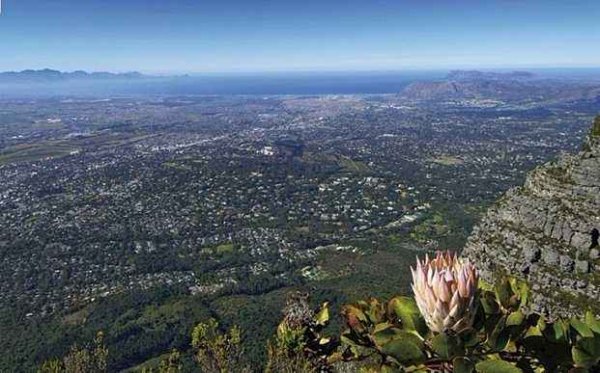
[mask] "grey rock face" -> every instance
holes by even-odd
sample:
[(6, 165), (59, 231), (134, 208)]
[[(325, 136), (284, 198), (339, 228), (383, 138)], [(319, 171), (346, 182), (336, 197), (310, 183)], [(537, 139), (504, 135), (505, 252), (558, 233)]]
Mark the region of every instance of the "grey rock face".
[(558, 252), (551, 248), (547, 248), (549, 249), (544, 250), (544, 263), (549, 266), (557, 266), (560, 262), (560, 256)]
[(541, 256), (541, 251), (539, 248), (535, 247), (528, 247), (523, 250), (523, 254), (526, 261), (532, 263), (534, 263), (540, 260)]
[(589, 273), (591, 268), (591, 266), (590, 262), (583, 260), (577, 260), (575, 263), (575, 268), (577, 272), (582, 273)]
[(567, 255), (561, 255), (560, 260), (560, 265), (561, 269), (565, 272), (573, 272), (575, 263), (576, 262)]
[(600, 118), (598, 116), (580, 154), (562, 155), (557, 160), (539, 167), (529, 173), (523, 186), (508, 191), (486, 214), (469, 239), (463, 253), (480, 268), (480, 275), (489, 282), (496, 277), (507, 274), (523, 278), (529, 282), (534, 291), (532, 309), (541, 310), (555, 316), (568, 316), (584, 312), (586, 307), (590, 307), (600, 315), (600, 277), (595, 273), (600, 266), (600, 247), (597, 243), (600, 229)]

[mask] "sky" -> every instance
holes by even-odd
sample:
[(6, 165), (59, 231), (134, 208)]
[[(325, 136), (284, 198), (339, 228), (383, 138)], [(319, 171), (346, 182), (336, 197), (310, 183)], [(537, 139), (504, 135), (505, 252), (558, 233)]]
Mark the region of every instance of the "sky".
[(113, 71), (139, 71), (147, 73), (207, 73), (230, 72), (415, 70), (470, 68), (596, 67), (600, 67), (600, 0), (561, 0), (503, 1), (417, 0), (54, 0), (3, 0), (0, 18), (0, 71), (45, 68), (64, 70)]

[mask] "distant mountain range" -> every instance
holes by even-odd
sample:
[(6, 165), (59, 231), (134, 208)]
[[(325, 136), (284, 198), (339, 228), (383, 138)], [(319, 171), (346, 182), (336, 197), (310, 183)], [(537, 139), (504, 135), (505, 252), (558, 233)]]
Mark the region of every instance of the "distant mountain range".
[(485, 72), (474, 70), (452, 70), (447, 76), (447, 80), (458, 80), (456, 81), (465, 80), (510, 80), (531, 79), (536, 77), (536, 75), (530, 72), (524, 71), (502, 72)]
[(508, 101), (521, 101), (533, 99), (539, 101), (598, 100), (600, 96), (600, 83), (592, 81), (588, 82), (582, 81), (571, 81), (543, 78), (529, 72), (509, 72), (505, 73), (473, 71), (451, 71), (445, 79), (433, 81), (417, 81), (407, 86), (399, 93), (403, 98), (425, 101), (485, 99)]
[(0, 83), (15, 83), (24, 82), (28, 83), (37, 82), (42, 82), (40, 83), (63, 81), (84, 80), (123, 80), (149, 78), (150, 77), (137, 72), (118, 73), (102, 72), (86, 72), (81, 70), (72, 72), (63, 72), (56, 70), (49, 69), (35, 70), (30, 69), (17, 72), (0, 72)]

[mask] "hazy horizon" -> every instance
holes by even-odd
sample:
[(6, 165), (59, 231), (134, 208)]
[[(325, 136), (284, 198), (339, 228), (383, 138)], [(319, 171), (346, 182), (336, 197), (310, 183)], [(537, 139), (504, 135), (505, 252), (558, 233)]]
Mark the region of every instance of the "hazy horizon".
[(547, 71), (558, 72), (580, 72), (587, 71), (600, 72), (600, 63), (594, 65), (576, 66), (562, 66), (558, 65), (538, 66), (525, 65), (505, 66), (441, 66), (433, 68), (429, 67), (383, 68), (343, 69), (332, 69), (316, 68), (263, 70), (259, 69), (235, 70), (149, 70), (134, 67), (122, 69), (115, 68), (109, 69), (80, 67), (76, 68), (62, 68), (52, 65), (39, 65), (32, 66), (26, 65), (16, 68), (0, 69), (0, 73), (13, 72), (49, 70), (53, 70), (65, 73), (71, 73), (81, 71), (88, 73), (111, 73), (115, 74), (140, 73), (148, 76), (167, 77), (188, 75), (192, 77), (211, 76), (279, 75), (288, 74), (300, 75), (337, 74), (367, 74), (430, 73), (447, 73), (453, 71), (511, 72), (543, 72)]
[(370, 69), (349, 69), (329, 70), (325, 69), (281, 70), (259, 70), (237, 71), (195, 71), (191, 70), (166, 72), (158, 71), (145, 71), (140, 69), (118, 70), (95, 70), (82, 68), (72, 69), (61, 69), (53, 66), (37, 67), (33, 68), (26, 66), (16, 69), (0, 70), (0, 73), (19, 73), (27, 71), (40, 71), (49, 70), (67, 74), (78, 72), (84, 72), (90, 74), (106, 73), (113, 74), (139, 73), (149, 77), (210, 77), (267, 76), (281, 76), (288, 75), (303, 76), (328, 75), (332, 76), (347, 75), (371, 75), (394, 74), (428, 74), (443, 75), (455, 71), (472, 71), (506, 73), (515, 72), (530, 72), (537, 76), (545, 76), (557, 74), (567, 75), (585, 73), (600, 74), (600, 65), (598, 66), (564, 67), (557, 66), (539, 67), (529, 67), (525, 66), (519, 67), (492, 67), (488, 66), (474, 67), (442, 67), (433, 69), (427, 68)]

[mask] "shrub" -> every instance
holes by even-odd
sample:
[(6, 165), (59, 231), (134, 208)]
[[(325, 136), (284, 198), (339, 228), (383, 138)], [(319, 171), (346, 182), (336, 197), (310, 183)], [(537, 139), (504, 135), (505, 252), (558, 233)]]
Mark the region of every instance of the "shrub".
[(38, 370), (39, 373), (101, 373), (107, 371), (107, 365), (108, 351), (104, 344), (104, 336), (102, 332), (98, 332), (96, 337), (91, 345), (82, 347), (77, 345), (72, 346), (68, 354), (61, 359), (55, 359), (44, 362)]
[(268, 363), (265, 372), (274, 373), (295, 373), (330, 372), (332, 360), (336, 357), (335, 352), (338, 345), (335, 339), (323, 336), (322, 332), (329, 322), (329, 310), (327, 302), (315, 311), (311, 310), (308, 301), (308, 294), (296, 293), (289, 296), (284, 311), (284, 320), (278, 325), (276, 337), (268, 345)]
[[(384, 304), (374, 299), (344, 307), (343, 316), (348, 327), (342, 335), (342, 351), (347, 360), (369, 360), (373, 363), (364, 371), (373, 372), (424, 372), (428, 371), (493, 373), (500, 372), (586, 372), (597, 368), (600, 360), (600, 322), (589, 311), (583, 319), (558, 320), (550, 321), (538, 314), (525, 312), (529, 290), (526, 284), (514, 278), (505, 278), (494, 286), (482, 284), (478, 290), (471, 293), (464, 288), (462, 283), (471, 283), (466, 275), (462, 275), (465, 264), (445, 253), (445, 259), (426, 260), (425, 264), (419, 263), (413, 273), (413, 286), (418, 300), (408, 297), (396, 297)], [(464, 304), (470, 305), (471, 301), (476, 305), (472, 308), (459, 305)], [(466, 297), (463, 301), (452, 301), (458, 297)], [(461, 322), (461, 328), (453, 327)]]
[(235, 326), (223, 333), (219, 331), (219, 324), (215, 319), (211, 319), (207, 322), (198, 324), (194, 329), (192, 333), (192, 346), (195, 351), (195, 358), (204, 373), (209, 373), (250, 372), (249, 368), (245, 365), (241, 347), (241, 332), (239, 328)]

